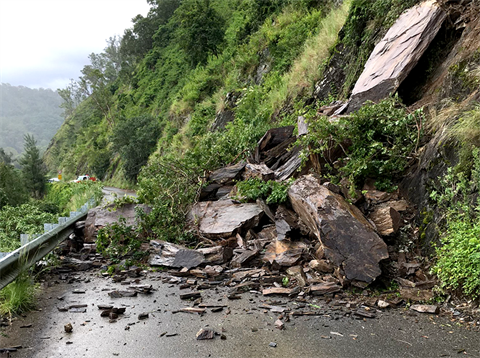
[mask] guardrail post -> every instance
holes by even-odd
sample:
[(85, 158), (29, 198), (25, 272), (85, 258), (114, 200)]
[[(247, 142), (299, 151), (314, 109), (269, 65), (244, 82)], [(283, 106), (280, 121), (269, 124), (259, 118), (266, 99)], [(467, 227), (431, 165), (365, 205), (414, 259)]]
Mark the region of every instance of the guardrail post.
[(52, 250), (61, 242), (67, 238), (74, 230), (75, 223), (80, 220), (85, 219), (87, 215), (89, 207), (94, 205), (94, 201), (90, 200), (77, 211), (72, 211), (69, 218), (61, 217), (58, 220), (59, 224), (44, 223), (44, 234), (21, 234), (20, 240), (22, 245), (19, 249), (6, 253), (0, 252), (0, 290), (14, 280), (22, 269), (29, 267), (42, 258)]

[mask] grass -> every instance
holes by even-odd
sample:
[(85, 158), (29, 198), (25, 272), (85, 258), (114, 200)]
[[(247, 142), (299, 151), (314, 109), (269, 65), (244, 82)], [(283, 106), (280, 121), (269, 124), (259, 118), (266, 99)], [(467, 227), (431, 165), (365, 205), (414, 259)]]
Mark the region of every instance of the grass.
[(0, 291), (0, 315), (6, 316), (10, 317), (15, 314), (20, 314), (32, 310), (36, 305), (36, 298), (38, 287), (33, 281), (32, 278), (26, 270), (17, 277), (18, 278)]
[(338, 33), (344, 24), (352, 1), (345, 1), (341, 6), (330, 11), (328, 15), (321, 20), (317, 34), (305, 42), (304, 48), (301, 54), (294, 62), (290, 70), (284, 75), (280, 85), (275, 88), (269, 95), (273, 111), (280, 109), (283, 104), (289, 99), (293, 99), (300, 95), (303, 90), (311, 88), (315, 82), (321, 77), (323, 65), (329, 56), (330, 50), (334, 45), (337, 40)]

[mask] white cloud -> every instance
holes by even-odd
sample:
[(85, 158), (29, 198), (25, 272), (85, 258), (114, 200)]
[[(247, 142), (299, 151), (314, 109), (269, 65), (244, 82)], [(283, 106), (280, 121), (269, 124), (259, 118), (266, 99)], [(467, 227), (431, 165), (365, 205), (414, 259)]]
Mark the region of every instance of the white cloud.
[(115, 35), (122, 35), (125, 29), (132, 26), (131, 19), (138, 14), (146, 15), (150, 5), (144, 0), (0, 0), (0, 82), (36, 88), (40, 87), (53, 89), (66, 86), (71, 78), (78, 78), (84, 65), (89, 64), (88, 55), (93, 52), (100, 53), (106, 46), (106, 40)]

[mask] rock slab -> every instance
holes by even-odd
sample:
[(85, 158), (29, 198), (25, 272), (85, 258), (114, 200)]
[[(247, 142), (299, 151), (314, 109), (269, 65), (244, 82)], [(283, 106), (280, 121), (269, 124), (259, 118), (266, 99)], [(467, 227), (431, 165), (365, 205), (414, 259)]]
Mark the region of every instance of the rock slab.
[(242, 233), (253, 227), (257, 226), (263, 214), (261, 207), (254, 203), (237, 204), (230, 200), (223, 200), (219, 201), (214, 201), (200, 202), (194, 205), (187, 217), (188, 223), (191, 229), (203, 236), (212, 239), (227, 238), (233, 236), (237, 233)]
[(382, 99), (395, 92), (403, 81), (418, 62), (438, 32), (446, 16), (444, 12), (434, 0), (428, 0), (410, 9), (401, 15), (379, 43), (375, 47), (366, 64), (363, 72), (355, 84), (347, 111), (350, 112), (358, 109), (366, 100), (377, 101)]
[(311, 175), (300, 177), (290, 188), (288, 194), (294, 210), (320, 241), (324, 249), (325, 257), (337, 267), (345, 278), (354, 284), (358, 281), (371, 284), (381, 273), (379, 262), (388, 257), (387, 245), (375, 232), (373, 227), (364, 217), (360, 210), (347, 202), (339, 195), (332, 192)]

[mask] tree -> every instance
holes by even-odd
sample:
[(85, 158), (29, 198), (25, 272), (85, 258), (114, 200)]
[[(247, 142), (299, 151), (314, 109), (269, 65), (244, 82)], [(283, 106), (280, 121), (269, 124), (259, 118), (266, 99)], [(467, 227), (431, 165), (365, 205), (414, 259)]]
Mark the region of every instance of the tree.
[(14, 206), (22, 204), (28, 199), (25, 188), (22, 176), (14, 167), (12, 163), (11, 155), (5, 153), (4, 149), (0, 147), (0, 211), (5, 205)]
[(34, 198), (40, 199), (45, 192), (46, 184), (46, 171), (45, 166), (41, 157), (40, 152), (36, 145), (36, 142), (33, 135), (28, 134), (24, 136), (24, 153), (19, 162), (22, 167), (22, 171), (25, 182), (25, 186)]
[(209, 0), (185, 0), (182, 4), (176, 11), (174, 16), (178, 24), (177, 36), (179, 44), (185, 52), (190, 58), (193, 66), (206, 63), (209, 55), (213, 55), (217, 56), (219, 47), (223, 40), (225, 23), (223, 19), (213, 7)]
[(12, 154), (10, 153), (6, 153), (3, 148), (0, 148), (0, 163), (8, 165), (12, 164), (13, 160), (12, 159)]
[(123, 60), (128, 62), (128, 66), (133, 67), (149, 50), (153, 48), (154, 42), (154, 36), (160, 27), (165, 26), (176, 10), (181, 5), (181, 0), (147, 0), (151, 7), (146, 17), (138, 14), (132, 21), (134, 25), (132, 29), (126, 29), (122, 38), (120, 50)]
[(64, 102), (59, 106), (65, 110), (63, 114), (65, 118), (73, 114), (76, 107), (86, 98), (79, 88), (79, 84), (75, 81), (72, 78), (70, 84), (66, 88), (62, 89), (57, 89), (57, 93), (58, 93)]
[(146, 164), (150, 155), (155, 149), (159, 137), (161, 133), (161, 128), (156, 119), (150, 116), (144, 115), (145, 116), (134, 117), (118, 122), (114, 129), (112, 137), (113, 149), (119, 153), (122, 159), (126, 178), (135, 182), (142, 166)]

